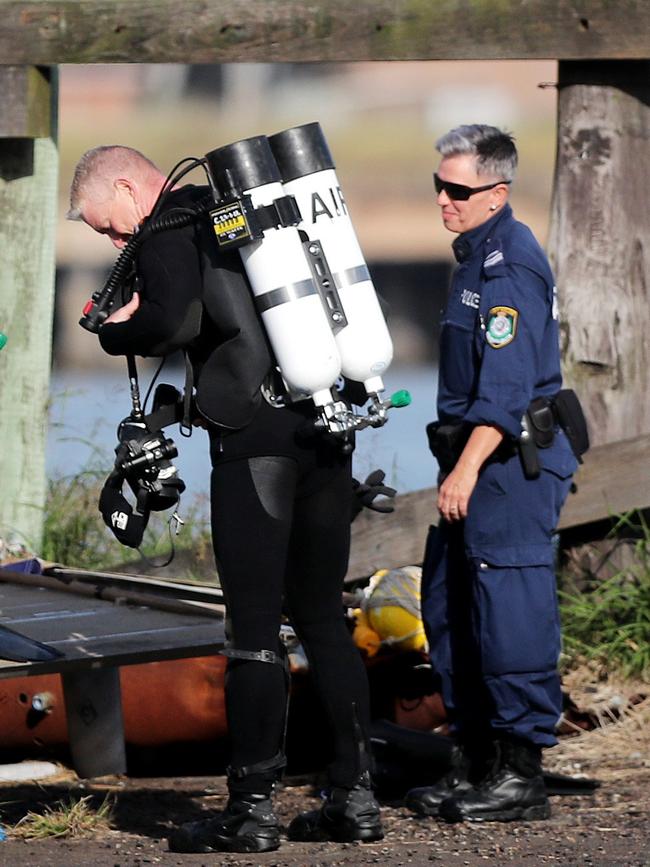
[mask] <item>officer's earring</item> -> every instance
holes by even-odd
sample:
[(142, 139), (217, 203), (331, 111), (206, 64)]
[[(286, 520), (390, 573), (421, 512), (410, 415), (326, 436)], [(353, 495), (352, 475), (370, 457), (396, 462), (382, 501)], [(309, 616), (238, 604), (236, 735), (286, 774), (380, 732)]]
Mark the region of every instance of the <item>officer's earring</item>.
[(489, 209), (492, 211), (495, 211), (497, 207), (498, 206), (494, 204), (492, 205), (491, 205)]

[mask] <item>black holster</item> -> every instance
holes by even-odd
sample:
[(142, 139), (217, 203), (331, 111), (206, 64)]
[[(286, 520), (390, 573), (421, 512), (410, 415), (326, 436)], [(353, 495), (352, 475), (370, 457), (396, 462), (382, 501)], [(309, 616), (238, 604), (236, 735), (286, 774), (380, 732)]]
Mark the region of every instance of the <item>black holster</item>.
[(442, 472), (446, 474), (450, 472), (457, 462), (468, 440), (472, 430), (472, 426), (464, 423), (450, 424), (442, 424), (438, 421), (429, 423), (426, 427), (429, 449), (437, 461)]
[(522, 418), (522, 431), (518, 440), (517, 446), (524, 474), (527, 479), (535, 479), (539, 477), (541, 470), (538, 453), (538, 449), (548, 448), (553, 442), (555, 435), (556, 420), (551, 399), (539, 396), (532, 401)]
[(522, 430), (517, 443), (517, 448), (521, 463), (524, 475), (526, 479), (534, 479), (538, 478), (541, 472), (541, 468), (539, 460), (538, 447), (535, 441), (533, 433), (534, 429), (527, 411), (522, 418)]

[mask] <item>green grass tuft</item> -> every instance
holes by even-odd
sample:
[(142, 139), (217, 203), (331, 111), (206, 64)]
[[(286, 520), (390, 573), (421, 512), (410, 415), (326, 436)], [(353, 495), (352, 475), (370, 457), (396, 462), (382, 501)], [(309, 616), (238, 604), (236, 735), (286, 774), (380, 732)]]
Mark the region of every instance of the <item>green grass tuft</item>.
[[(90, 570), (120, 570), (127, 566), (134, 572), (151, 572), (151, 567), (143, 561), (137, 550), (120, 545), (103, 521), (98, 508), (99, 495), (106, 476), (105, 470), (86, 469), (74, 475), (54, 477), (49, 480), (45, 510), (43, 538), (40, 555), (44, 560)], [(165, 561), (171, 550), (172, 538), (177, 557), (169, 567), (170, 574), (185, 580), (216, 580), (210, 530), (206, 504), (198, 498), (187, 506), (184, 500), (179, 511), (184, 523), (180, 533), (170, 535), (169, 521), (172, 511), (152, 512), (141, 548), (142, 553), (154, 563)], [(133, 498), (125, 483), (123, 493), (131, 503)], [(182, 575), (177, 572), (182, 562)]]
[(585, 590), (578, 591), (574, 586), (559, 591), (564, 645), (564, 666), (569, 669), (584, 662), (596, 663), (611, 674), (650, 681), (650, 529), (642, 513), (634, 512), (620, 517), (610, 535), (614, 538), (623, 535), (634, 540), (634, 563), (603, 581), (592, 581)]
[(10, 835), (27, 840), (51, 838), (77, 838), (91, 836), (100, 831), (107, 831), (110, 827), (113, 805), (112, 801), (108, 795), (97, 809), (92, 806), (92, 796), (87, 796), (80, 799), (71, 798), (66, 801), (61, 801), (51, 807), (46, 807), (42, 813), (30, 811), (10, 830)]
[(97, 506), (100, 491), (106, 474), (96, 470), (85, 470), (73, 475), (49, 479), (46, 500), (41, 556), (46, 560), (91, 569), (105, 567), (110, 551), (110, 535), (103, 523)]

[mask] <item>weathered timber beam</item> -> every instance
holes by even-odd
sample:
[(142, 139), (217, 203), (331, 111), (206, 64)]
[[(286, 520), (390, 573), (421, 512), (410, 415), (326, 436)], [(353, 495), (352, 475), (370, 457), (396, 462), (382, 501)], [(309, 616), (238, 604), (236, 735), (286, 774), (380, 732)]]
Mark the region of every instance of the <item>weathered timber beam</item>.
[(0, 64), (49, 64), (109, 62), (159, 62), (204, 63), (242, 61), (333, 61), (443, 59), (566, 59), (647, 58), (650, 52), (650, 21), (647, 0), (355, 0), (249, 0), (245, 3), (217, 0), (0, 0)]
[(50, 136), (52, 132), (52, 103), (50, 89), (50, 78), (47, 70), (39, 69), (33, 66), (5, 66), (0, 66), (0, 94), (2, 94), (2, 110), (0, 114), (0, 139), (32, 139)]
[[(575, 478), (577, 492), (569, 495), (559, 521), (559, 529), (563, 530), (588, 524), (636, 509), (650, 507), (650, 435), (646, 434), (637, 438), (599, 446), (589, 451)], [(349, 580), (371, 574), (378, 569), (421, 563), (428, 527), (437, 522), (436, 489), (430, 488), (397, 497), (395, 513), (384, 515), (365, 510), (358, 516), (352, 527), (352, 552), (348, 575)]]

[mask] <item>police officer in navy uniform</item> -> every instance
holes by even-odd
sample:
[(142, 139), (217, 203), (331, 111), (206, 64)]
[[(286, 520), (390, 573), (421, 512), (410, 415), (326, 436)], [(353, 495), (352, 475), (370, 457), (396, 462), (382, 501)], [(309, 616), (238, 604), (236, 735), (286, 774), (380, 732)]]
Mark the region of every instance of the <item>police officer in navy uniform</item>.
[(409, 791), (405, 802), (415, 813), (457, 821), (540, 819), (551, 815), (541, 768), (541, 749), (556, 744), (555, 727), (561, 712), (561, 694), (557, 663), (561, 645), (554, 567), (553, 533), (578, 462), (553, 413), (553, 399), (561, 387), (556, 291), (547, 258), (529, 229), (514, 218), (507, 200), (518, 160), (513, 137), (491, 126), (470, 125), (451, 130), (436, 143), (442, 157), (434, 181), (444, 226), (459, 236), (452, 242), (457, 265), (441, 327), (437, 422), (428, 427), (431, 448), (440, 465), (438, 504), (441, 521), (429, 534), (422, 578), (422, 607), (433, 669), (438, 677), (456, 742), (453, 772), (434, 785)]

